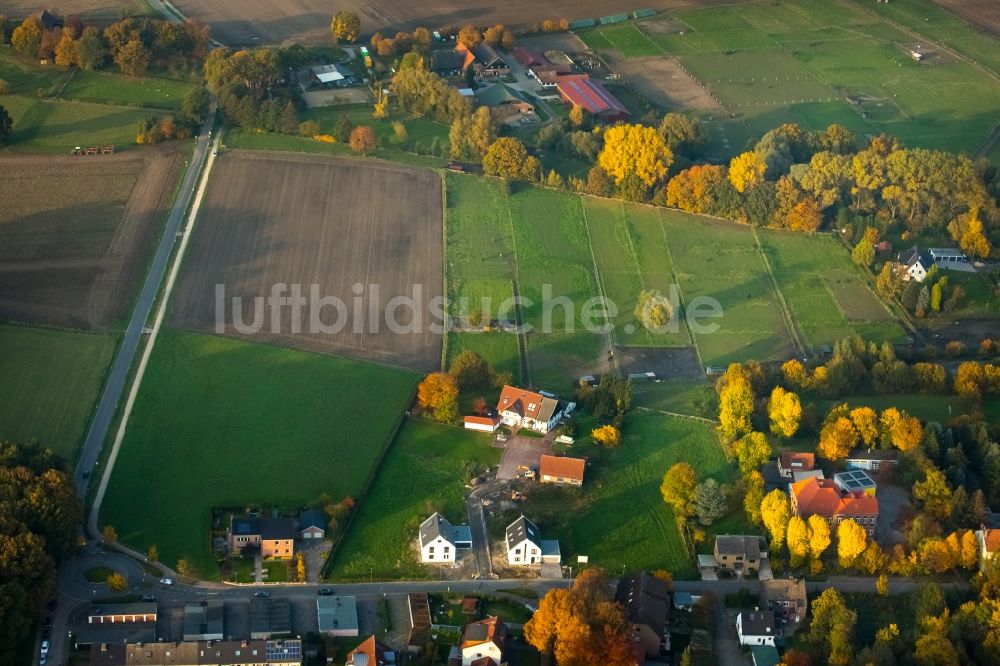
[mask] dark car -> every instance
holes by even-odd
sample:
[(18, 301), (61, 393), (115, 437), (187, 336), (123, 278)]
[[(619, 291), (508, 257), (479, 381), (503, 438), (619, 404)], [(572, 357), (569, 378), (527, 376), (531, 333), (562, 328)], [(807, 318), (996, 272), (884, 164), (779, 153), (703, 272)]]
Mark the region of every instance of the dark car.
[(157, 598), (153, 595), (143, 595), (140, 599), (144, 602), (156, 602)]
[(331, 588), (321, 588), (318, 592), (319, 595), (324, 596), (330, 596), (334, 594), (334, 590)]
[(270, 596), (270, 592), (266, 591), (256, 591), (253, 596), (259, 598), (266, 598)]

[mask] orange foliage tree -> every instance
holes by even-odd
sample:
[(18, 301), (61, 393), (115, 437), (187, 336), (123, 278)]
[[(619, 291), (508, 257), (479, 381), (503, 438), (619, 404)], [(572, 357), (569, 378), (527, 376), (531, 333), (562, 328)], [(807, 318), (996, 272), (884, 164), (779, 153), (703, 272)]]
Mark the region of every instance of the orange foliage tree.
[(434, 418), (439, 421), (446, 422), (452, 421), (457, 417), (458, 409), (458, 386), (454, 378), (450, 374), (438, 372), (429, 374), (420, 384), (418, 388), (418, 401), (420, 406), (433, 412)]

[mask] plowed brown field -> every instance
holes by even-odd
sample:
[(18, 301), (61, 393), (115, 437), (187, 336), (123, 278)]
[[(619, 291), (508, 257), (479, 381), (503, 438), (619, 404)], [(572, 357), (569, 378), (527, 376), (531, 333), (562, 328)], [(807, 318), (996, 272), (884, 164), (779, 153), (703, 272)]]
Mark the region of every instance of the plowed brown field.
[(152, 249), (161, 232), (183, 156), (176, 148), (129, 151), (118, 155), (68, 157), (24, 156), (0, 158), (0, 284), (0, 319), (86, 329), (109, 329), (122, 322), (141, 280)]
[[(442, 220), (441, 181), (435, 172), (370, 161), (232, 151), (217, 158), (172, 307), (171, 320), (175, 326), (425, 370), (436, 369), (440, 365), (441, 335), (430, 331), (429, 299), (442, 295)], [(345, 313), (328, 304), (319, 308), (308, 302), (295, 317), (289, 304), (276, 309), (254, 298), (267, 298), (277, 283), (300, 286), (302, 297), (309, 299), (314, 285), (319, 297), (336, 297), (345, 305)], [(423, 292), (419, 327), (405, 306), (395, 310), (395, 320), (404, 326), (413, 323), (414, 332), (392, 332), (382, 314), (395, 296), (412, 296), (414, 284)], [(216, 327), (217, 285), (224, 285), (224, 316), (221, 327)], [(328, 330), (323, 330), (312, 322), (315, 315)], [(359, 295), (354, 285), (365, 287)]]

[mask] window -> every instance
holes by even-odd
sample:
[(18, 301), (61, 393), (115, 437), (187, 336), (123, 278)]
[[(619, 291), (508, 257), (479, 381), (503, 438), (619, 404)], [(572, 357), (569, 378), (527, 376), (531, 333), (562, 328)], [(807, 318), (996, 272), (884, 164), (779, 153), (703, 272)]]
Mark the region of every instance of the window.
[(434, 555), (432, 552), (429, 555), (428, 559), (431, 560), (433, 560), (435, 556)]
[(433, 554), (435, 550), (435, 548), (434, 546), (430, 546), (429, 549), (429, 553)]
[(450, 550), (450, 547), (446, 546), (444, 548), (444, 553), (445, 555), (449, 554)]

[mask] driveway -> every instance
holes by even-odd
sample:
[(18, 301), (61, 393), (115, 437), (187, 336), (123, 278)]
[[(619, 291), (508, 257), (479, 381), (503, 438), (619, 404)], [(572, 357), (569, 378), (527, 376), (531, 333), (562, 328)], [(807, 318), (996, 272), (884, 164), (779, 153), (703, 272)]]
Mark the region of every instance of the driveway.
[(897, 521), (900, 511), (909, 504), (909, 493), (897, 485), (886, 483), (879, 480), (877, 494), (879, 506), (879, 517), (875, 532), (876, 541), (884, 547), (902, 542), (904, 538), (903, 534), (894, 527)]
[(713, 609), (713, 645), (716, 659), (716, 663), (728, 666), (749, 666), (749, 662), (743, 654), (740, 647), (736, 633), (735, 624), (724, 605), (722, 596), (718, 594)]
[(541, 455), (552, 453), (550, 437), (539, 438), (520, 436), (511, 436), (506, 443), (506, 448), (495, 479), (502, 481), (516, 479), (518, 475), (519, 466), (532, 467), (538, 467)]

